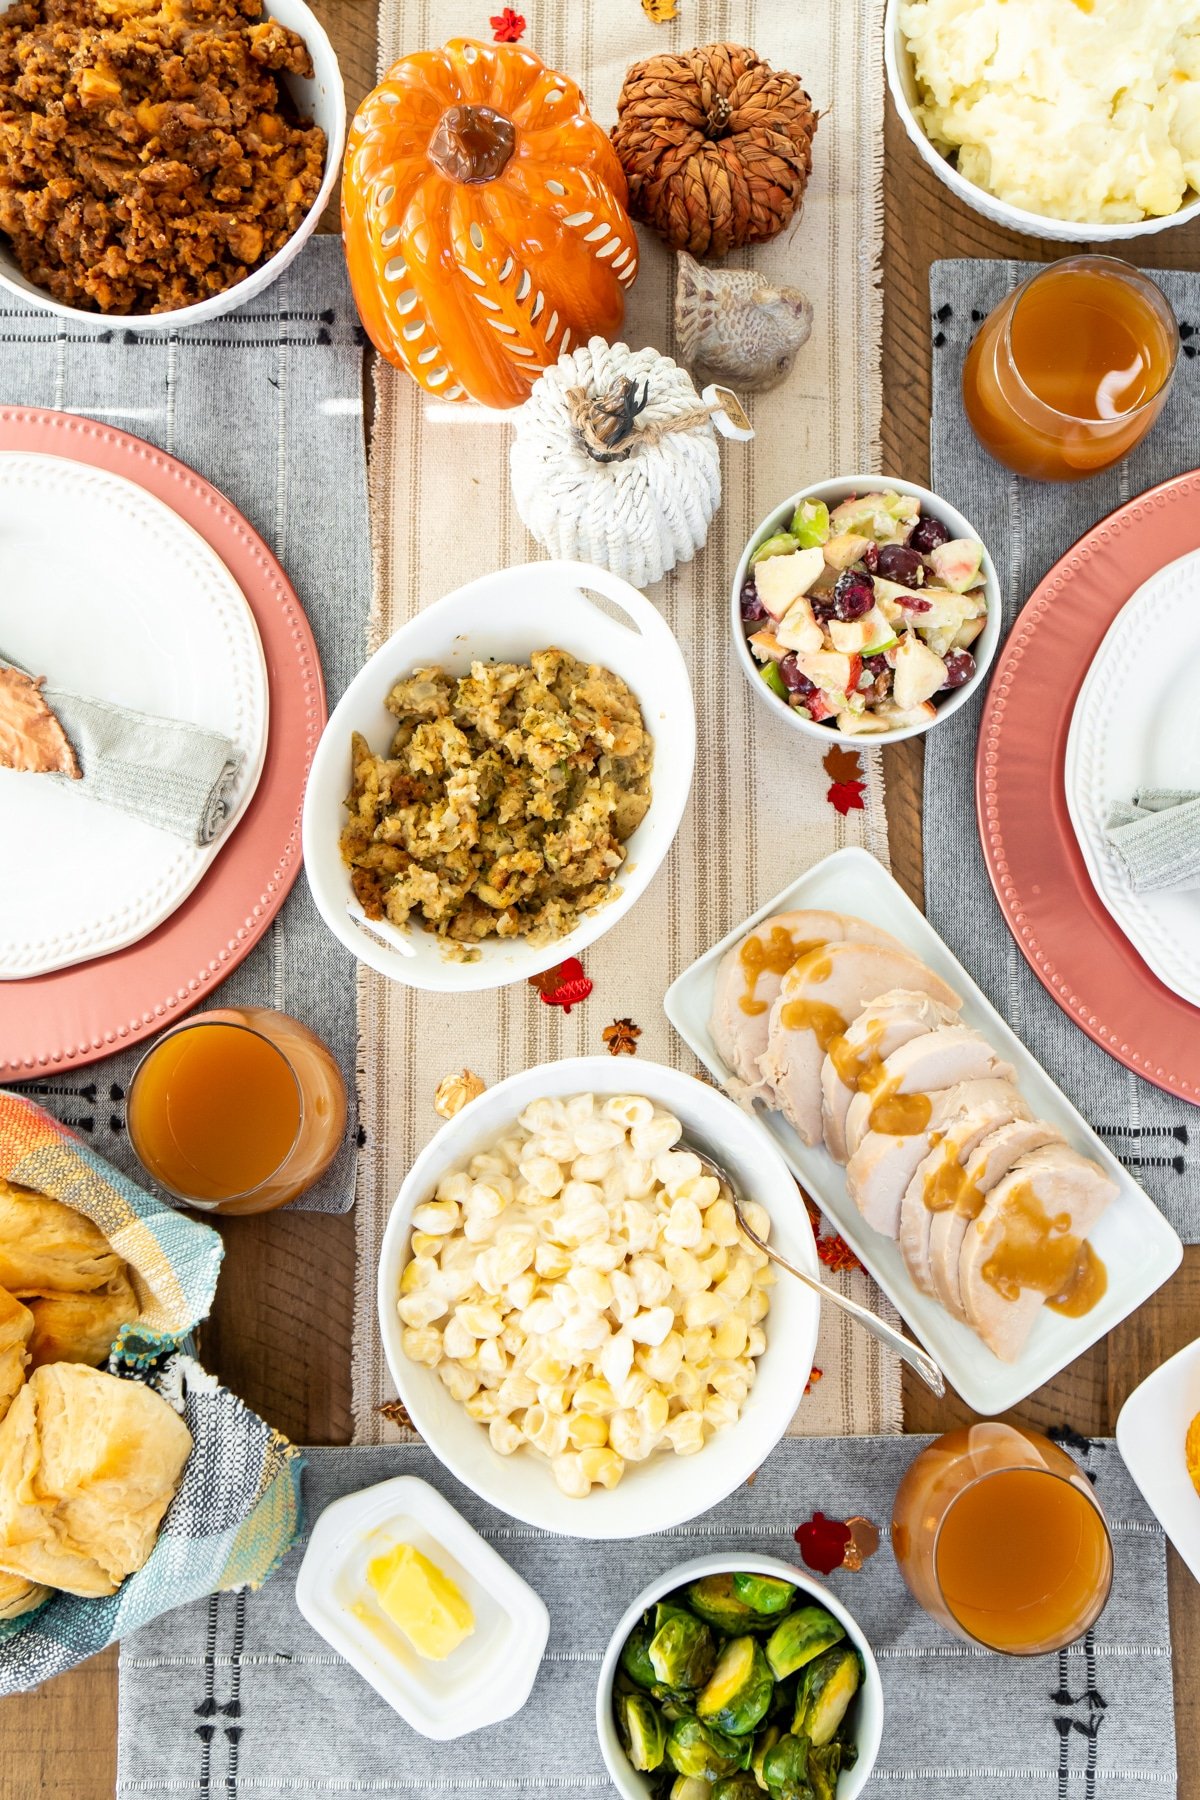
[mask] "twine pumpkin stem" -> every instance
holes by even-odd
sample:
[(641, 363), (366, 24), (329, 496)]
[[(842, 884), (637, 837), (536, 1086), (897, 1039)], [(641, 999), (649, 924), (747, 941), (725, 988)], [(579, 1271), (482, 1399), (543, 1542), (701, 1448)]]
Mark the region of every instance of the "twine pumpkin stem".
[(591, 459), (602, 464), (624, 461), (638, 448), (654, 447), (669, 433), (692, 431), (707, 423), (716, 407), (691, 408), (674, 416), (639, 425), (638, 420), (649, 401), (649, 382), (645, 380), (639, 394), (636, 382), (627, 377), (622, 377), (603, 393), (590, 396), (584, 387), (572, 388), (565, 396), (568, 413), (576, 438)]

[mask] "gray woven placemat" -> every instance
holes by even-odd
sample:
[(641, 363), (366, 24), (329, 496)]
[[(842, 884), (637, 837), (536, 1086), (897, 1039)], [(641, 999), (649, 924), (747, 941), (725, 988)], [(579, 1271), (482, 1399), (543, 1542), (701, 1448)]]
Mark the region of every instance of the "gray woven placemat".
[[(923, 1438), (784, 1439), (752, 1483), (690, 1525), (617, 1545), (550, 1536), (507, 1519), (463, 1489), (423, 1446), (310, 1450), (304, 1490), (310, 1520), (335, 1498), (401, 1473), (420, 1475), (443, 1493), (543, 1597), (552, 1616), (548, 1650), (530, 1700), (512, 1720), (442, 1745), (415, 1734), (301, 1619), (292, 1597), (302, 1544), (258, 1595), (223, 1595), (156, 1620), (122, 1644), (117, 1800), (146, 1796), (239, 1800), (308, 1800), (312, 1797), (501, 1795), (533, 1800), (612, 1793), (594, 1733), (595, 1683), (607, 1642), (628, 1602), (649, 1580), (696, 1555), (738, 1547), (797, 1560), (793, 1531), (815, 1508), (837, 1517), (860, 1513), (886, 1525), (896, 1484)], [(837, 1573), (830, 1581), (865, 1630), (880, 1662), (886, 1709), (884, 1740), (871, 1792), (919, 1793), (926, 1800), (959, 1800), (968, 1791), (981, 1800), (1138, 1800), (1175, 1793), (1174, 1723), (1163, 1537), (1109, 1439), (1074, 1447), (1107, 1509), (1116, 1551), (1113, 1595), (1093, 1635), (1064, 1654), (1006, 1659), (960, 1642), (936, 1626), (908, 1596), (886, 1543), (860, 1574)]]
[[(1025, 1043), (1153, 1198), (1185, 1242), (1200, 1242), (1200, 1109), (1140, 1079), (1091, 1041), (1051, 999), (1032, 972), (1002, 918), (984, 867), (975, 814), (974, 771), (982, 698), (977, 698), (926, 738), (923, 828), (927, 916)], [(965, 513), (988, 543), (999, 570), (1008, 626), (1052, 565), (1095, 523), (1139, 492), (1200, 465), (1200, 274), (1152, 270), (1182, 322), (1183, 352), (1167, 408), (1147, 438), (1119, 467), (1075, 485), (1026, 481), (999, 467), (979, 446), (966, 420), (961, 394), (962, 361), (982, 319), (1034, 266), (1010, 261), (957, 260), (934, 263), (930, 279), (933, 343), (932, 488)]]
[[(190, 466), (224, 493), (271, 546), (295, 587), (315, 634), (331, 708), (363, 660), (370, 589), (370, 546), (362, 414), (362, 342), (338, 238), (315, 237), (268, 292), (223, 319), (167, 334), (98, 324), (94, 331), (28, 308), (7, 295), (0, 296), (0, 403), (76, 411), (144, 438)], [(343, 1213), (353, 1205), (358, 1130), (354, 959), (322, 925), (303, 874), (262, 940), (205, 1004), (265, 1004), (301, 1019), (329, 1045), (347, 1080), (351, 1102), (345, 1143), (325, 1179), (294, 1204), (298, 1209)], [(61, 1076), (19, 1084), (123, 1171), (144, 1181), (124, 1130), (124, 1095), (142, 1046)]]

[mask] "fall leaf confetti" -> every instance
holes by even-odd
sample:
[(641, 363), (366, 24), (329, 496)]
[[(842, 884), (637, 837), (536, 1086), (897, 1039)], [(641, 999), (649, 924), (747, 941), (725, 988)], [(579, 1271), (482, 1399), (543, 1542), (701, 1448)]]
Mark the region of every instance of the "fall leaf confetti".
[(629, 1017), (615, 1020), (602, 1031), (602, 1038), (610, 1054), (615, 1055), (635, 1055), (637, 1051), (637, 1041), (641, 1034), (641, 1030)]
[(399, 1399), (385, 1401), (377, 1409), (378, 1413), (386, 1420), (399, 1428), (409, 1430), (416, 1430), (407, 1409)]
[(819, 1260), (832, 1270), (860, 1270), (863, 1265), (856, 1254), (839, 1234), (831, 1228), (809, 1196), (800, 1189), (813, 1231)]
[(659, 24), (674, 19), (678, 13), (677, 0), (641, 0), (642, 8), (647, 17), (652, 23)]
[(491, 16), (489, 22), (493, 31), (493, 41), (499, 43), (514, 43), (520, 40), (526, 30), (526, 19), (510, 7), (504, 7), (500, 14)]
[(843, 817), (851, 810), (864, 810), (863, 794), (865, 787), (859, 754), (843, 746), (834, 745), (823, 755), (823, 766), (832, 779), (826, 798)]

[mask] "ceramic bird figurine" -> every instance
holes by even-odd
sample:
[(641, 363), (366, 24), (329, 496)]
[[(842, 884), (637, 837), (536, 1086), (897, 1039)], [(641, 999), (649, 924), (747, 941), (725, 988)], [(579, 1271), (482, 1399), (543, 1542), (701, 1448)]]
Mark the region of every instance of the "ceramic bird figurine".
[(797, 352), (810, 337), (813, 315), (811, 302), (800, 289), (773, 284), (753, 270), (707, 267), (682, 250), (679, 254), (675, 301), (675, 323), (680, 359), (702, 380), (726, 380), (739, 391), (761, 391), (778, 385), (791, 371)]

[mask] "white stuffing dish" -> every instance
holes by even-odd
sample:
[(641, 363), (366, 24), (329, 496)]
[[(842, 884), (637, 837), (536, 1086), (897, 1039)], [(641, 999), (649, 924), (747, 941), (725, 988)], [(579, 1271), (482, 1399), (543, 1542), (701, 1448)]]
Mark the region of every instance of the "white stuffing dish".
[[(1178, 1267), (1183, 1247), (1161, 1214), (1037, 1063), (889, 874), (866, 852), (852, 847), (827, 858), (753, 915), (680, 976), (667, 993), (665, 1007), (672, 1024), (721, 1084), (741, 1096), (794, 1172), (939, 1363), (963, 1399), (981, 1414), (1002, 1412), (1033, 1392), (1136, 1309)], [(762, 1090), (728, 1059), (737, 1053), (726, 1037), (719, 1045), (711, 1028), (721, 961), (755, 925), (781, 914), (811, 909), (839, 916), (843, 941), (832, 947), (848, 964), (876, 958), (887, 989), (907, 984), (909, 1024), (896, 1024), (893, 1056), (925, 1060), (929, 1088), (948, 1081), (970, 1085), (973, 1107), (996, 1111), (988, 1123), (1017, 1137), (1008, 1147), (1037, 1171), (1050, 1159), (1053, 1178), (1078, 1175), (1085, 1181), (1082, 1233), (1107, 1271), (1107, 1290), (1077, 1317), (1039, 1306), (1023, 1341), (1009, 1361), (994, 1353), (971, 1326), (947, 1310), (947, 1296), (922, 1290), (910, 1271), (914, 1252), (884, 1232), (900, 1229), (899, 1219), (868, 1199), (869, 1224), (852, 1195), (846, 1167), (821, 1143), (823, 1108), (839, 1099), (825, 1092), (812, 1119), (793, 1104), (799, 1130), (779, 1112), (764, 1109)], [(866, 1095), (844, 1093), (833, 1109), (835, 1146), (844, 1154), (863, 1129)], [(760, 997), (773, 1009), (781, 977), (769, 970)], [(913, 958), (924, 967), (925, 982), (914, 996)], [(1023, 1104), (998, 1106), (1017, 1088)], [(863, 1200), (862, 1168), (854, 1185)], [(935, 1044), (941, 1073), (929, 1058)]]

